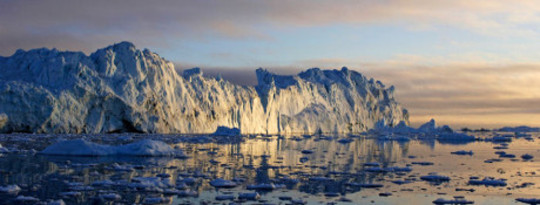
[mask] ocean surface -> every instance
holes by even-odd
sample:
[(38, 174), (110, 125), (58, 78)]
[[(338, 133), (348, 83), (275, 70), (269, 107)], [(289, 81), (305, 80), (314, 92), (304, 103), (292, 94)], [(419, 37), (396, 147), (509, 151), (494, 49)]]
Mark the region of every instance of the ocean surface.
[[(512, 133), (476, 132), (470, 134), (480, 138), (475, 141), (440, 141), (428, 138), (392, 138), (371, 135), (275, 136), (213, 137), (201, 136), (125, 134), (97, 135), (44, 135), (18, 134), (0, 135), (0, 143), (6, 148), (0, 158), (0, 186), (7, 189), (8, 185), (17, 185), (21, 190), (0, 190), (0, 204), (25, 204), (46, 203), (61, 199), (67, 204), (228, 204), (232, 202), (248, 204), (432, 204), (438, 199), (472, 201), (476, 204), (519, 204), (517, 198), (540, 198), (540, 132), (516, 136)], [(185, 157), (97, 157), (51, 156), (38, 154), (47, 146), (60, 140), (82, 138), (101, 144), (123, 144), (143, 139), (156, 139), (183, 150)], [(488, 140), (497, 135), (507, 135), (509, 140), (499, 141)], [(522, 159), (525, 154), (533, 159)], [(490, 183), (479, 185), (477, 181)], [(238, 200), (239, 195), (246, 197)], [(487, 177), (488, 181), (480, 181)]]

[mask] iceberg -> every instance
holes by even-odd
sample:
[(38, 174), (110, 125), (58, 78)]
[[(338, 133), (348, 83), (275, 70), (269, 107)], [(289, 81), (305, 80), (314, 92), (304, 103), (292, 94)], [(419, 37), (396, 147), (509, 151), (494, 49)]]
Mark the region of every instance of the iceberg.
[(395, 126), (388, 126), (381, 122), (376, 125), (374, 129), (369, 130), (371, 134), (376, 134), (380, 140), (386, 140), (407, 141), (414, 137), (418, 137), (420, 139), (436, 139), (442, 143), (466, 143), (477, 139), (473, 136), (462, 133), (455, 132), (448, 125), (444, 125), (439, 127), (434, 119), (431, 120), (423, 124), (418, 128), (413, 128), (408, 126), (406, 122), (402, 121)]
[(540, 132), (540, 127), (533, 127), (523, 126), (520, 126), (516, 127), (505, 127), (498, 129), (498, 131), (503, 132), (515, 132), (519, 133), (528, 132)]
[(312, 68), (295, 75), (276, 75), (262, 68), (256, 70), (257, 86), (243, 86), (234, 84), (221, 78), (206, 77), (200, 68), (189, 69), (180, 74), (172, 63), (147, 49), (139, 50), (132, 43), (122, 42), (98, 50), (89, 55), (83, 53), (44, 48), (25, 51), (19, 50), (10, 57), (0, 57), (0, 92), (5, 94), (0, 96), (0, 133), (22, 132), (39, 133), (111, 133), (124, 132), (209, 134), (221, 127), (238, 128), (242, 134), (280, 134), (295, 133), (302, 134), (325, 133), (360, 133), (374, 127), (378, 121), (387, 126), (396, 125), (401, 121), (408, 125), (408, 112), (394, 99), (394, 88), (346, 68), (331, 70)]

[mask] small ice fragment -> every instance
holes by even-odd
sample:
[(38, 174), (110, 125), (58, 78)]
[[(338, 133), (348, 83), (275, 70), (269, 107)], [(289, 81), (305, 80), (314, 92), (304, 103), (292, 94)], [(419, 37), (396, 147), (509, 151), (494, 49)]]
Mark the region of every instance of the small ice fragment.
[(524, 160), (530, 160), (534, 158), (532, 155), (528, 154), (525, 154), (520, 157)]
[(40, 200), (36, 198), (31, 196), (27, 196), (19, 195), (19, 196), (15, 198), (15, 202), (16, 201), (23, 203), (28, 203), (37, 202)]
[(257, 192), (252, 192), (254, 193), (239, 193), (238, 198), (240, 200), (257, 200), (261, 197), (260, 196)]
[(100, 198), (102, 198), (108, 201), (113, 201), (120, 200), (122, 198), (119, 194), (113, 193), (106, 193), (108, 194), (104, 194), (100, 195)]
[(149, 198), (145, 198), (142, 203), (145, 204), (163, 204), (170, 203), (170, 199), (169, 198), (161, 197), (147, 197)]
[(471, 151), (460, 150), (460, 151), (451, 152), (451, 154), (458, 155), (468, 155), (472, 156), (473, 154), (473, 152)]
[(387, 197), (392, 195), (392, 193), (388, 192), (382, 192), (384, 193), (379, 193), (379, 196), (382, 197)]
[(507, 184), (504, 179), (495, 179), (491, 177), (487, 177), (481, 180), (470, 179), (468, 183), (471, 185), (477, 185), (494, 186), (506, 186)]
[(327, 192), (323, 194), (327, 197), (338, 197), (340, 194), (336, 192)]
[(442, 198), (436, 199), (438, 200), (433, 201), (433, 203), (438, 205), (453, 204), (461, 204), (459, 205), (468, 204), (474, 204), (474, 201), (470, 201), (463, 199), (451, 199), (447, 200)]
[(6, 186), (0, 186), (0, 192), (11, 194), (15, 194), (19, 192), (20, 190), (21, 192), (21, 188), (19, 186), (15, 185), (8, 185)]
[(535, 205), (540, 204), (540, 198), (517, 198), (519, 199), (515, 199), (519, 202), (525, 203), (528, 204)]
[(219, 178), (211, 181), (210, 184), (211, 185), (217, 188), (232, 188), (237, 186), (238, 185), (234, 182), (229, 180), (226, 180)]
[(431, 175), (421, 176), (420, 179), (425, 181), (432, 182), (445, 182), (450, 181), (450, 178), (446, 176), (438, 175), (435, 174)]
[(314, 153), (314, 151), (310, 150), (302, 150), (301, 153), (304, 154), (310, 154)]
[(412, 162), (411, 164), (419, 165), (424, 166), (429, 166), (435, 164), (432, 162), (426, 162), (422, 161), (420, 162)]

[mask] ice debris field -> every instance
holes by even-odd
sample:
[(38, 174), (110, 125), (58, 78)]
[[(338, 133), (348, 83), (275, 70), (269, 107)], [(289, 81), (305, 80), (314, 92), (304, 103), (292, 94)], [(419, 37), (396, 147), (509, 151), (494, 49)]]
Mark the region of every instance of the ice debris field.
[(540, 156), (539, 142), (540, 134), (536, 129), (523, 127), (486, 131), (455, 131), (447, 126), (437, 126), (433, 120), (417, 128), (413, 128), (400, 124), (392, 128), (381, 125), (365, 133), (342, 135), (331, 134), (278, 136), (264, 135), (240, 135), (240, 130), (223, 127), (217, 129), (216, 133), (208, 135), (118, 134), (69, 135), (41, 134), (0, 134), (0, 201), (4, 204), (358, 204), (540, 204), (539, 164), (537, 160)]

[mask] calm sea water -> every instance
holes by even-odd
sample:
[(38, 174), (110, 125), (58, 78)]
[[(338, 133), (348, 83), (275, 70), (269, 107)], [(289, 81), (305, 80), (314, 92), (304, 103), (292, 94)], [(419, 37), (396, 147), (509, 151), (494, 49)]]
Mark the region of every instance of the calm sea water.
[[(464, 143), (444, 143), (433, 140), (407, 140), (395, 141), (366, 136), (354, 137), (349, 143), (338, 140), (348, 137), (342, 136), (310, 137), (246, 137), (237, 142), (227, 141), (202, 143), (184, 142), (177, 140), (181, 136), (143, 135), (105, 135), (86, 137), (93, 141), (108, 144), (120, 144), (144, 138), (163, 139), (172, 146), (181, 147), (190, 158), (138, 157), (57, 157), (40, 155), (30, 151), (3, 154), (0, 158), (0, 186), (16, 184), (23, 190), (15, 194), (0, 193), (0, 202), (5, 203), (23, 203), (14, 199), (19, 195), (36, 197), (43, 202), (49, 199), (61, 199), (68, 204), (107, 204), (122, 203), (127, 204), (148, 202), (159, 197), (171, 204), (200, 204), (217, 202), (228, 204), (231, 200), (217, 201), (215, 196), (257, 192), (261, 195), (259, 201), (247, 201), (246, 204), (289, 204), (287, 197), (310, 204), (430, 204), (438, 198), (450, 199), (463, 197), (478, 204), (516, 204), (516, 198), (540, 198), (540, 146), (539, 133), (533, 133), (530, 139), (516, 138), (505, 147), (498, 143), (483, 141)], [(82, 138), (78, 135), (1, 135), (0, 142), (4, 147), (13, 147), (23, 150), (40, 150), (60, 138)], [(164, 194), (161, 189), (134, 187), (132, 182), (139, 177), (155, 177), (156, 175), (168, 180), (172, 189), (184, 193)], [(470, 177), (505, 179), (507, 186), (478, 186), (468, 184)], [(209, 182), (217, 178), (237, 181), (238, 187), (224, 189), (212, 187)], [(434, 172), (451, 178), (448, 182), (432, 183), (419, 178)], [(247, 186), (254, 184), (279, 184), (274, 190), (247, 190)], [(394, 167), (410, 167), (412, 171), (388, 171), (383, 168)], [(515, 154), (516, 158), (500, 158), (497, 151)], [(473, 155), (456, 155), (450, 153), (459, 150), (473, 151)], [(103, 195), (116, 193), (122, 199), (106, 200)], [(533, 160), (521, 160), (523, 153), (534, 156)], [(364, 188), (361, 184), (374, 184), (382, 186), (377, 188)], [(111, 184), (105, 186), (94, 183), (109, 179)], [(392, 182), (397, 180), (410, 181), (410, 183), (400, 185)], [(489, 137), (493, 133), (483, 133), (478, 137)], [(185, 187), (174, 189), (180, 183), (186, 183)], [(429, 162), (433, 165), (421, 165), (417, 162)], [(186, 193), (197, 194), (192, 196), (181, 196)], [(301, 153), (308, 149), (313, 153)], [(381, 167), (379, 172), (372, 167)], [(388, 192), (390, 196), (379, 196)], [(380, 164), (364, 164), (375, 162)]]

